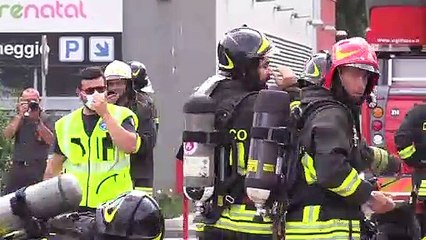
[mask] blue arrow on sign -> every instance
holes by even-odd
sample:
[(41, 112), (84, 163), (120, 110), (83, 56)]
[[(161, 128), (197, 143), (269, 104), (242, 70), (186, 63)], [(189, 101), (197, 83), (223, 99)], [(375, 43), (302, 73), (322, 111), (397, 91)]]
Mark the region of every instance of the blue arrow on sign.
[(94, 52), (95, 55), (99, 57), (104, 57), (109, 56), (109, 45), (105, 40), (104, 42), (104, 46), (103, 46), (99, 43), (96, 44), (96, 48), (99, 50), (96, 52)]

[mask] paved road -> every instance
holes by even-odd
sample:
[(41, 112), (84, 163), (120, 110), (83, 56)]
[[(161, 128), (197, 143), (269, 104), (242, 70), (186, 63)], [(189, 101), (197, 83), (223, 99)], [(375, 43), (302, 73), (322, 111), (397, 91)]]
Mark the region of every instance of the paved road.
[[(166, 219), (165, 222), (166, 232), (164, 240), (165, 239), (174, 240), (178, 240), (178, 239), (182, 240), (182, 216), (177, 218), (171, 219)], [(195, 225), (191, 222), (193, 221), (193, 217), (191, 214), (189, 217), (189, 240), (195, 240)]]

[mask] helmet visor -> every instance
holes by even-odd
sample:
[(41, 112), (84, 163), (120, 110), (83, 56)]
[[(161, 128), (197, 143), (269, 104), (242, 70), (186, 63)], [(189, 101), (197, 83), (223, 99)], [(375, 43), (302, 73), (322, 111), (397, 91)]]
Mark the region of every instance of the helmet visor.
[(106, 81), (115, 80), (129, 80), (132, 78), (125, 77), (127, 76), (119, 75), (107, 75), (109, 76), (105, 76)]
[(353, 64), (346, 64), (343, 66), (347, 66), (356, 68), (360, 69), (365, 70), (372, 73), (379, 74), (378, 70), (372, 66), (367, 64), (361, 64), (355, 63)]

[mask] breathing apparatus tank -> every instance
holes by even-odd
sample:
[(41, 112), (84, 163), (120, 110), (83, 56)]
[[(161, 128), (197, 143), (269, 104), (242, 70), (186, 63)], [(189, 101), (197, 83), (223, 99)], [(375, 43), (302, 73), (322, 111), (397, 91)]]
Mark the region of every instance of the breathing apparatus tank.
[(185, 126), (183, 134), (183, 150), (184, 148), (183, 160), (184, 192), (187, 198), (195, 201), (196, 215), (193, 221), (199, 223), (205, 210), (205, 202), (209, 200), (213, 195), (215, 187), (215, 149), (219, 141), (219, 133), (215, 129), (215, 121), (216, 103), (213, 99), (206, 95), (194, 95), (184, 104)]
[(284, 147), (290, 140), (290, 132), (285, 126), (289, 119), (290, 111), (290, 103), (288, 93), (283, 91), (269, 90), (261, 90), (255, 102), (253, 122), (251, 133), (251, 137), (245, 184), (247, 195), (254, 203), (256, 208), (256, 213), (254, 221), (260, 222), (263, 221), (263, 217), (266, 213), (265, 205), (271, 195), (283, 178), (282, 170)]
[(25, 218), (29, 217), (42, 220), (46, 220), (60, 214), (78, 209), (80, 203), (82, 198), (82, 191), (76, 178), (70, 174), (64, 174), (21, 189), (17, 191), (1, 197), (0, 200), (0, 237), (7, 235), (10, 237), (21, 230), (25, 230)]

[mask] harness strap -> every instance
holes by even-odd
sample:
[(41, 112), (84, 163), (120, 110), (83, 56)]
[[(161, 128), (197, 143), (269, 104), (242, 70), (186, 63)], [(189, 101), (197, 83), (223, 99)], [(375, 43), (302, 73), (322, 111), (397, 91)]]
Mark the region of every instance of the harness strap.
[[(209, 224), (213, 224), (217, 222), (221, 216), (222, 212), (236, 201), (242, 197), (244, 193), (244, 177), (238, 173), (238, 151), (237, 142), (228, 131), (232, 126), (235, 113), (243, 100), (252, 95), (257, 94), (257, 92), (248, 92), (225, 101), (218, 106), (215, 116), (215, 121), (216, 129), (218, 129), (222, 137), (222, 147), (228, 146), (232, 153), (232, 160), (231, 172), (223, 182), (216, 181), (215, 192), (213, 196), (213, 204), (211, 207), (211, 211), (206, 211), (207, 213), (204, 218), (204, 223)], [(224, 166), (219, 166), (225, 168), (229, 167), (229, 160), (224, 162)], [(224, 200), (219, 200), (220, 196), (223, 196)]]
[(10, 199), (10, 206), (13, 214), (17, 216), (24, 222), (24, 226), (26, 234), (31, 238), (37, 238), (43, 236), (47, 231), (46, 225), (45, 221), (37, 219), (32, 215), (31, 211), (28, 206), (26, 199), (26, 192), (25, 194), (26, 187), (22, 187), (24, 188), (19, 189), (15, 192), (15, 196)]

